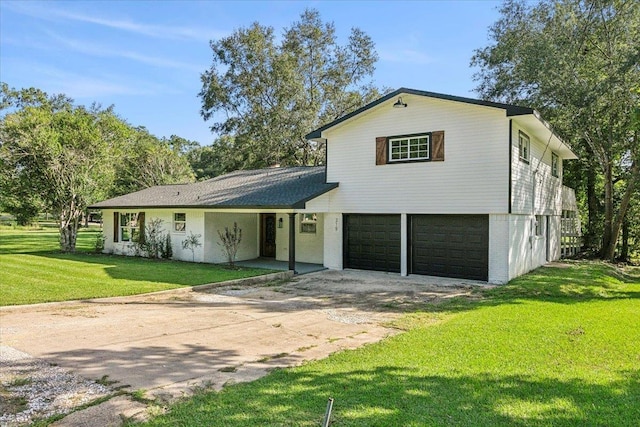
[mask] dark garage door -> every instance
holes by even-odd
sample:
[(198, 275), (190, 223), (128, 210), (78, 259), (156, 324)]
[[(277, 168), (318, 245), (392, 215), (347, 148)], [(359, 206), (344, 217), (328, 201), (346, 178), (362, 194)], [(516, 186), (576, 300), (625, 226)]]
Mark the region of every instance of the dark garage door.
[(412, 215), (410, 219), (411, 252), (411, 273), (429, 275), (480, 280), (488, 281), (488, 234), (489, 228), (487, 215)]
[(395, 272), (400, 272), (400, 230), (400, 215), (376, 215), (350, 214), (344, 216), (345, 236), (345, 267), (349, 268)]

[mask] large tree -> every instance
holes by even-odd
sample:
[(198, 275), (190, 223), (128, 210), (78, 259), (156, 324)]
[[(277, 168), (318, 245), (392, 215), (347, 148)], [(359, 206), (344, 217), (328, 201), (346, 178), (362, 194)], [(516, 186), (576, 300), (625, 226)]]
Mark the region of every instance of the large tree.
[(117, 196), (156, 185), (161, 185), (190, 182), (194, 181), (194, 175), (186, 156), (181, 153), (198, 144), (173, 135), (168, 139), (159, 139), (143, 127), (130, 128), (129, 137), (123, 140), (122, 150), (123, 154), (121, 158), (117, 159), (115, 165), (116, 177), (113, 188), (109, 193), (110, 196)]
[(75, 105), (71, 99), (63, 95), (50, 96), (35, 88), (16, 90), (3, 83), (0, 87), (0, 206), (15, 214), (20, 222), (26, 222), (40, 210), (55, 214), (59, 222), (61, 250), (74, 252), (77, 233), (82, 216), (86, 214), (87, 206), (105, 198), (138, 190), (153, 185), (192, 181), (194, 177), (186, 157), (181, 154), (197, 144), (176, 136), (166, 139), (158, 139), (143, 128), (134, 128), (116, 115), (112, 107), (104, 109), (95, 105), (89, 108)]
[(3, 85), (3, 105), (5, 114), (0, 118), (0, 159), (3, 169), (3, 193), (14, 191), (26, 192), (43, 203), (46, 210), (55, 214), (59, 222), (61, 250), (74, 252), (79, 223), (88, 205), (105, 197), (114, 177), (113, 162), (118, 157), (120, 137), (127, 131), (127, 125), (114, 114), (111, 108), (75, 106), (69, 98), (57, 96), (49, 97), (45, 93), (32, 89), (14, 91)]
[[(640, 48), (640, 3), (632, 0), (588, 0), (543, 0), (535, 4), (521, 0), (508, 0), (502, 5), (500, 18), (490, 29), (490, 45), (475, 52), (471, 65), (480, 67), (477, 91), (483, 98), (530, 105), (540, 110), (582, 156), (582, 176), (592, 181), (585, 186), (596, 192), (600, 181), (603, 191), (603, 219), (601, 227), (601, 256), (613, 260), (619, 235), (640, 176), (640, 157), (638, 116), (640, 109)], [(595, 197), (591, 193), (587, 205), (597, 210)]]
[(216, 133), (234, 136), (234, 147), (248, 159), (243, 166), (248, 168), (274, 165), (315, 165), (324, 161), (323, 149), (303, 138), (308, 132), (345, 114), (378, 97), (379, 93), (370, 80), (377, 57), (372, 40), (361, 30), (353, 28), (346, 46), (338, 44), (334, 24), (322, 22), (317, 10), (306, 10), (299, 20), (286, 30), (278, 41), (273, 28), (255, 23), (248, 28), (240, 28), (228, 37), (210, 43), (213, 54), (213, 64), (201, 77), (203, 86), (199, 95), (202, 99), (201, 113), (204, 119), (213, 121), (211, 128)]

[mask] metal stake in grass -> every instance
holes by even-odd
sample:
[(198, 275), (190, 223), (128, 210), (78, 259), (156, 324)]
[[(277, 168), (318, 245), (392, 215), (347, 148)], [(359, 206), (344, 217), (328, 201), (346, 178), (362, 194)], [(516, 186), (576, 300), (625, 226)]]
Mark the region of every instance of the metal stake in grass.
[(328, 401), (324, 419), (322, 425), (322, 427), (328, 427), (330, 423), (331, 413), (334, 399), (329, 397)]

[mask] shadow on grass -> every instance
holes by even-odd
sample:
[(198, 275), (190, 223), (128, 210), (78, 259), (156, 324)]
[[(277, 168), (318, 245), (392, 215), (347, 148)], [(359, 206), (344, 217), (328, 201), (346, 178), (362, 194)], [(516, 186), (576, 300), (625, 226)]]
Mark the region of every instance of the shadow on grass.
[(433, 306), (424, 306), (422, 311), (439, 312), (460, 312), (487, 306), (495, 306), (503, 304), (519, 304), (525, 301), (540, 301), (564, 304), (573, 304), (599, 300), (640, 299), (640, 267), (623, 269), (614, 265), (602, 262), (586, 261), (579, 261), (556, 266), (552, 265), (541, 267), (506, 284), (489, 289), (476, 289), (470, 298), (454, 298)]
[(245, 426), (249, 421), (252, 425), (271, 426), (291, 425), (302, 426), (317, 426), (322, 419), (327, 398), (334, 397), (333, 426), (442, 426), (446, 425), (489, 426), (501, 425), (518, 426), (544, 425), (563, 426), (594, 425), (629, 426), (640, 420), (640, 377), (637, 371), (621, 372), (618, 379), (606, 384), (594, 384), (582, 380), (536, 379), (525, 376), (493, 375), (420, 375), (417, 370), (382, 366), (371, 369), (329, 374), (304, 369), (277, 371), (270, 376), (248, 385), (239, 385), (217, 393), (202, 394), (187, 402), (174, 407), (168, 415), (152, 420), (151, 426), (189, 425), (194, 426), (222, 425), (227, 426)]

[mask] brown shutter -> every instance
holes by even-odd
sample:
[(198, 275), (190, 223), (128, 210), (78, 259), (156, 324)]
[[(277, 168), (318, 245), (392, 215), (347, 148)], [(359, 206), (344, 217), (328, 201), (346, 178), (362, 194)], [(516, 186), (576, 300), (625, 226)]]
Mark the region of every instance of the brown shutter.
[(119, 241), (119, 212), (114, 212), (113, 215), (113, 241), (114, 243)]
[(145, 243), (146, 238), (145, 235), (145, 212), (139, 212), (138, 217), (139, 237), (138, 239), (139, 243)]
[(434, 131), (431, 135), (431, 161), (444, 161), (444, 131)]
[(388, 153), (387, 142), (387, 137), (376, 137), (376, 165), (382, 165), (387, 164), (387, 157)]

